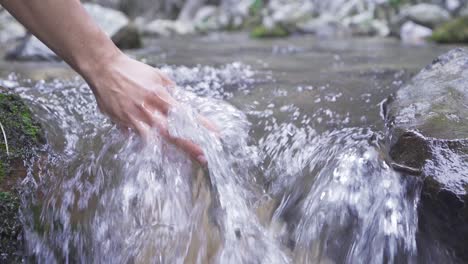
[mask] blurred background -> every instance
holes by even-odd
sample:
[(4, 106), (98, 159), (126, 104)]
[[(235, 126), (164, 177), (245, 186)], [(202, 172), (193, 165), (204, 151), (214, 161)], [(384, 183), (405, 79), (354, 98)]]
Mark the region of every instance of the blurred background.
[[(176, 35), (187, 35), (202, 34), (215, 31), (246, 31), (254, 38), (285, 37), (289, 35), (306, 34), (313, 34), (322, 38), (337, 37), (365, 36), (396, 37), (406, 43), (420, 44), (429, 40), (444, 43), (463, 43), (468, 41), (467, 25), (468, 7), (465, 0), (331, 0), (327, 1), (317, 0), (94, 0), (85, 2), (88, 9), (109, 35), (113, 36), (117, 44), (123, 48), (138, 48), (142, 47), (141, 36), (157, 37), (168, 37)], [(4, 11), (0, 11), (0, 42), (4, 47), (8, 46), (8, 58), (13, 59), (47, 59), (51, 57), (45, 49), (28, 36), (25, 39), (25, 29)]]

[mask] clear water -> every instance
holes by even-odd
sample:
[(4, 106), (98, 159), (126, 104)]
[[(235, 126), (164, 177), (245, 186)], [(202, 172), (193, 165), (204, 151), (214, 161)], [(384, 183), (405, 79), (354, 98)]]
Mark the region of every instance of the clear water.
[[(417, 70), (445, 49), (436, 47), (405, 47), (389, 40), (368, 39), (343, 41), (306, 38), (258, 42), (235, 35), (213, 35), (186, 41), (159, 41), (157, 49), (138, 51), (132, 55), (163, 68), (180, 86), (171, 92), (183, 104), (170, 112), (170, 134), (191, 140), (203, 147), (209, 167), (202, 168), (156, 134), (146, 146), (134, 135), (124, 136), (98, 111), (92, 95), (84, 82), (70, 73), (54, 73), (45, 81), (36, 81), (34, 76), (44, 77), (42, 70), (14, 64), (0, 66), (5, 74), (2, 83), (27, 100), (46, 129), (49, 144), (43, 157), (32, 170), (25, 182), (33, 191), (25, 195), (22, 210), (26, 228), (25, 237), (31, 262), (53, 263), (417, 263), (447, 261), (451, 255), (442, 247), (426, 240), (417, 233), (418, 220), (417, 213), (420, 184), (412, 178), (393, 171), (388, 165), (386, 133), (381, 111), (382, 102)], [(197, 123), (196, 114), (203, 114), (220, 128), (220, 135), (213, 135)], [(67, 71), (55, 64), (48, 67)], [(13, 70), (20, 74), (5, 76)]]

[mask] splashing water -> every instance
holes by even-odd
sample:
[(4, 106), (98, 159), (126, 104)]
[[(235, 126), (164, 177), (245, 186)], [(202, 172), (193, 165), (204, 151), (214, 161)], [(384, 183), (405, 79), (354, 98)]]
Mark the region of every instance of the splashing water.
[[(232, 92), (221, 89), (226, 84), (249, 91), (254, 81), (252, 69), (239, 63), (217, 68), (163, 68), (182, 86), (170, 92), (181, 104), (169, 112), (169, 131), (173, 136), (188, 139), (202, 147), (209, 166), (206, 170), (193, 163), (186, 155), (157, 135), (146, 145), (135, 136), (125, 137), (97, 111), (92, 94), (81, 80), (40, 82), (30, 89), (31, 83), (20, 84), (14, 90), (29, 101), (45, 127), (50, 143), (48, 154), (26, 181), (36, 187), (23, 200), (23, 218), (26, 226), (25, 233), (29, 254), (39, 263), (343, 263), (414, 262), (416, 254), (417, 194), (407, 192), (407, 183), (387, 165), (382, 145), (383, 134), (369, 129), (348, 127), (320, 133), (311, 126), (310, 118), (293, 105), (283, 109), (282, 113), (292, 112), (293, 119), (276, 119), (270, 104), (258, 103), (256, 109), (240, 110), (220, 100), (233, 97)], [(219, 135), (212, 134), (197, 122), (197, 114), (204, 115), (220, 128)], [(211, 93), (206, 89), (215, 83), (220, 88)]]

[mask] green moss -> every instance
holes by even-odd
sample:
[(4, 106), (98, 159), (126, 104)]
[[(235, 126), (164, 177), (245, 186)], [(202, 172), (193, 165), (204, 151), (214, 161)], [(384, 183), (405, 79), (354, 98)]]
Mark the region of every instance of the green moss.
[(254, 28), (251, 33), (251, 36), (255, 38), (272, 38), (285, 37), (289, 35), (288, 31), (282, 27), (278, 25), (270, 29), (262, 25)]
[(431, 37), (431, 41), (432, 40), (439, 43), (468, 43), (468, 16), (457, 18), (442, 25), (435, 29)]

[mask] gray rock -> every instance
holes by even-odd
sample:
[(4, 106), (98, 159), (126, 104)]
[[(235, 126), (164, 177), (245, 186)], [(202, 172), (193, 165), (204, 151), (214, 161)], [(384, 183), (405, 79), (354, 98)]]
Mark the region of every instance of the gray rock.
[(298, 23), (297, 26), (298, 30), (303, 33), (315, 34), (319, 36), (328, 37), (349, 35), (350, 33), (348, 29), (334, 16), (330, 14), (322, 14), (320, 17), (311, 19), (310, 20)]
[(423, 25), (427, 27), (433, 28), (443, 23), (448, 21), (451, 17), (449, 12), (442, 8), (437, 5), (424, 3), (422, 3), (403, 9), (400, 15), (400, 20), (405, 21), (410, 20), (418, 24)]
[(370, 36), (380, 36), (384, 37), (390, 35), (390, 30), (386, 23), (383, 21), (375, 19), (373, 13), (369, 12), (363, 12), (363, 13), (350, 17), (343, 19), (343, 24), (350, 28), (353, 34), (353, 35)]
[(173, 35), (183, 35), (190, 34), (194, 33), (194, 28), (192, 24), (186, 22), (174, 20), (168, 20), (158, 19), (151, 22), (143, 27), (143, 34), (149, 36), (165, 37)]
[[(112, 37), (118, 32), (129, 24), (129, 20), (122, 12), (108, 8), (103, 7), (96, 4), (86, 3), (83, 6), (93, 19), (103, 30), (107, 35)], [(14, 60), (59, 60), (58, 56), (40, 41), (40, 40), (33, 36), (26, 36), (21, 43), (7, 54), (7, 59)], [(125, 38), (129, 39), (133, 36), (123, 36), (124, 32), (135, 35), (135, 32), (130, 31), (120, 32), (119, 40)]]
[(446, 0), (445, 6), (450, 12), (454, 12), (455, 11), (461, 6), (461, 2), (458, 0)]
[(391, 128), (391, 146), (390, 155), (394, 162), (394, 167), (408, 175), (419, 175), (423, 183), (420, 208), (420, 231), (452, 248), (461, 259), (468, 260), (468, 252), (464, 249), (468, 243), (468, 107), (468, 51), (461, 49), (456, 49), (438, 58), (413, 78), (411, 82), (397, 92), (388, 110), (387, 119)]
[(429, 38), (432, 34), (432, 29), (419, 25), (411, 21), (408, 21), (402, 25), (400, 32), (400, 36), (401, 40), (405, 43), (412, 44), (416, 45), (425, 43), (427, 38)]
[(286, 3), (282, 3), (285, 1), (280, 1), (270, 1), (268, 8), (271, 13), (271, 17), (274, 22), (284, 25), (294, 25), (301, 21), (305, 21), (313, 17), (313, 5), (308, 1), (290, 1)]

